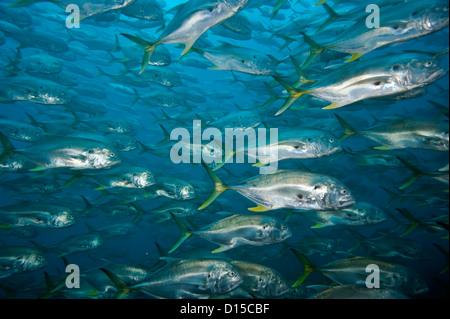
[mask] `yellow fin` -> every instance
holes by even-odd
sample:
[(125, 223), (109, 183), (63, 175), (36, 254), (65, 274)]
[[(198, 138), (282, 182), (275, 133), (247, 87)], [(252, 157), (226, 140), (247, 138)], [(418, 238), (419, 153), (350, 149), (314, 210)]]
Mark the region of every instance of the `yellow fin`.
[(351, 57), (346, 61), (344, 62), (346, 63), (351, 62), (358, 59), (364, 55), (364, 53), (353, 53)]
[(266, 207), (260, 205), (256, 206), (258, 207), (248, 208), (248, 210), (255, 212), (263, 212), (270, 211), (270, 209)]
[(211, 253), (219, 253), (230, 249), (230, 247), (228, 246), (223, 245), (218, 248), (212, 251)]
[(328, 106), (321, 109), (327, 110), (334, 109), (336, 109), (342, 107), (342, 106), (336, 103), (333, 103)]
[(314, 5), (314, 6), (318, 6), (328, 1), (329, 0), (321, 0)]
[(310, 228), (315, 229), (322, 228), (326, 226), (320, 223), (319, 223), (315, 225), (310, 227)]
[(379, 150), (391, 150), (391, 147), (387, 145), (383, 145), (385, 146), (374, 147), (374, 149)]
[(269, 164), (267, 163), (259, 162), (257, 163), (252, 165), (252, 166), (257, 167), (265, 166)]

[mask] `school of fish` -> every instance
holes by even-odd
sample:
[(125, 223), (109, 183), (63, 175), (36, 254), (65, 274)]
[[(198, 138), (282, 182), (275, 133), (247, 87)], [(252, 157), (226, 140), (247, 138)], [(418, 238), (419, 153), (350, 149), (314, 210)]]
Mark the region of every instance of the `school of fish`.
[[(448, 297), (448, 214), (449, 153), (448, 57), (449, 5), (447, 0), (200, 0), (169, 1), (159, 0), (9, 0), (0, 2), (0, 298), (27, 299), (109, 299), (113, 298), (204, 299), (404, 299)], [(267, 143), (249, 133), (277, 130), (277, 139)], [(67, 284), (71, 264), (79, 269), (76, 288)], [(229, 140), (218, 142), (216, 132), (224, 136), (230, 131), (237, 133)], [(379, 271), (371, 277), (367, 266), (377, 265)], [(204, 155), (220, 155), (218, 160), (207, 162)], [(181, 151), (190, 161), (174, 161)], [(372, 278), (380, 284), (377, 289), (369, 288)], [(273, 166), (277, 169), (267, 175), (261, 170)], [(188, 133), (181, 141), (174, 130)]]

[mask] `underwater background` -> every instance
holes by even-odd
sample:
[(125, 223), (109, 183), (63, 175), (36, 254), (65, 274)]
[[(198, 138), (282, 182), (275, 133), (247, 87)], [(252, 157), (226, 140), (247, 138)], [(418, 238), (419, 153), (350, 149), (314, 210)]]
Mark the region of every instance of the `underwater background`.
[[(315, 1), (251, 1), (235, 15), (240, 18), (210, 28), (195, 42), (194, 49), (180, 60), (184, 45), (163, 43), (157, 47), (150, 63), (142, 73), (143, 47), (123, 34), (132, 35), (153, 43), (174, 17), (182, 1), (137, 1), (109, 10), (107, 1), (99, 2), (101, 11), (81, 20), (79, 28), (67, 28), (65, 7), (71, 3), (81, 5), (87, 1), (19, 3), (10, 7), (11, 1), (0, 1), (0, 62), (2, 66), (0, 90), (0, 118), (3, 153), (0, 158), (0, 297), (5, 298), (114, 298), (119, 288), (100, 269), (119, 269), (118, 265), (140, 266), (147, 270), (149, 275), (159, 269), (160, 249), (174, 259), (218, 258), (256, 263), (276, 270), (290, 288), (303, 272), (304, 267), (293, 250), (302, 253), (314, 265), (321, 266), (354, 256), (372, 258), (407, 267), (426, 283), (427, 290), (416, 294), (395, 291), (405, 297), (421, 299), (448, 298), (448, 127), (446, 151), (416, 148), (374, 150), (379, 144), (360, 134), (345, 136), (343, 124), (335, 114), (358, 131), (403, 120), (419, 120), (448, 125), (448, 25), (438, 31), (403, 42), (393, 41), (362, 56), (359, 61), (347, 62), (349, 54), (326, 50), (302, 70), (307, 79), (326, 81), (327, 75), (349, 65), (376, 58), (389, 64), (393, 55), (410, 51), (437, 60), (445, 75), (423, 87), (418, 94), (388, 99), (364, 99), (336, 109), (321, 109), (330, 104), (308, 95), (301, 96), (283, 113), (275, 116), (289, 95), (277, 79), (293, 85), (299, 77), (295, 67), (304, 65), (311, 53), (311, 45), (305, 41), (305, 34), (326, 47), (350, 31), (355, 21), (367, 18), (366, 6), (373, 3), (383, 8), (388, 3), (373, 1), (327, 1), (317, 6)], [(234, 191), (227, 191), (204, 210), (197, 210), (215, 188), (204, 167), (197, 163), (172, 163), (170, 156), (171, 142), (166, 134), (181, 126), (192, 132), (193, 120), (200, 119), (206, 127), (227, 128), (278, 128), (279, 132), (294, 128), (313, 128), (323, 130), (342, 140), (340, 152), (318, 158), (291, 158), (278, 161), (278, 168), (312, 172), (334, 177), (346, 185), (358, 201), (367, 202), (381, 209), (387, 216), (382, 222), (362, 225), (340, 224), (311, 228), (318, 223), (307, 216), (308, 212), (279, 209), (256, 213), (278, 218), (288, 225), (292, 235), (281, 243), (265, 245), (242, 245), (223, 252), (210, 254), (218, 245), (194, 235), (168, 254), (182, 232), (170, 212), (196, 228), (201, 228), (233, 214), (248, 215), (255, 203)], [(64, 145), (64, 140), (76, 136), (92, 141), (94, 135), (113, 150), (120, 161), (118, 165), (99, 169), (47, 168), (42, 166), (53, 145)], [(204, 52), (225, 42), (270, 56), (267, 60), (276, 71), (263, 74), (243, 73), (238, 69), (222, 70), (207, 59)], [(107, 170), (132, 166), (147, 169), (154, 179), (151, 186), (138, 188), (111, 186)], [(315, 271), (300, 285), (281, 294), (261, 297), (305, 299), (335, 285), (329, 277)], [(236, 185), (259, 174), (259, 168), (249, 163), (229, 163), (214, 172), (228, 185)], [(62, 207), (71, 214), (73, 222), (61, 228), (43, 224), (37, 212), (41, 204)], [(36, 269), (25, 269), (25, 253), (11, 253), (11, 247), (27, 247), (39, 251), (47, 262)], [(62, 284), (67, 276), (65, 263), (79, 265), (82, 288), (68, 289)], [(382, 152), (392, 163), (373, 163), (365, 156), (367, 151)], [(140, 2), (152, 7), (153, 16), (145, 18), (131, 9)], [(390, 6), (407, 13), (411, 4), (428, 1), (391, 1)], [(155, 298), (139, 291), (133, 291), (127, 298)], [(237, 49), (231, 53), (244, 61), (248, 51)], [(29, 132), (33, 140), (18, 137), (18, 132)], [(252, 298), (259, 295), (242, 293), (233, 298)], [(410, 185), (403, 185), (414, 174), (418, 178)], [(408, 257), (405, 252), (412, 246), (417, 250)], [(412, 165), (399, 162), (398, 155)]]

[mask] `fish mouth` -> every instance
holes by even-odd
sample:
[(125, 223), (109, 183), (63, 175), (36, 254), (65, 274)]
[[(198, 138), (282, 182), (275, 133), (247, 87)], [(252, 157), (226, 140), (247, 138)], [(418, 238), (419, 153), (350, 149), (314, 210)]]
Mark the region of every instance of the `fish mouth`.
[(339, 203), (342, 208), (347, 208), (355, 205), (356, 204), (356, 200), (354, 199), (347, 199), (345, 200), (340, 200)]

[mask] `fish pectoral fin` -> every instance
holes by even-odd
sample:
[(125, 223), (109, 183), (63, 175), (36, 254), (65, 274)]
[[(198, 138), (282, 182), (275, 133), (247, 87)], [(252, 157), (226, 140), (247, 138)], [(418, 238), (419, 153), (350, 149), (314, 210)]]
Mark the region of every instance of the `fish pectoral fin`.
[(211, 253), (218, 253), (229, 250), (230, 249), (234, 247), (226, 245), (221, 245), (220, 247), (212, 251)]
[(30, 172), (39, 172), (45, 170), (46, 168), (46, 167), (42, 165), (40, 166), (34, 167), (36, 168), (29, 169)]
[(382, 146), (375, 147), (372, 149), (379, 150), (391, 150), (391, 147), (387, 145)]
[(265, 166), (269, 164), (269, 163), (258, 162), (258, 163), (252, 165), (252, 166), (257, 167)]
[(333, 103), (327, 106), (322, 108), (322, 109), (327, 110), (336, 109), (342, 107), (342, 106), (337, 103)]
[(263, 212), (270, 211), (271, 209), (261, 205), (259, 205), (256, 207), (248, 208), (248, 210), (255, 212)]
[(360, 58), (365, 54), (363, 53), (353, 53), (349, 59), (344, 62), (346, 63), (351, 62), (356, 60)]
[(326, 227), (327, 226), (321, 223), (317, 223), (316, 225), (310, 227), (310, 228), (315, 229)]

